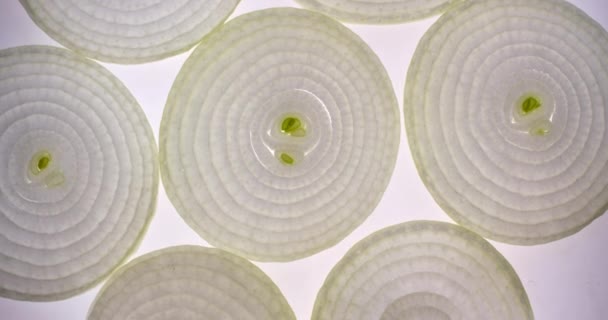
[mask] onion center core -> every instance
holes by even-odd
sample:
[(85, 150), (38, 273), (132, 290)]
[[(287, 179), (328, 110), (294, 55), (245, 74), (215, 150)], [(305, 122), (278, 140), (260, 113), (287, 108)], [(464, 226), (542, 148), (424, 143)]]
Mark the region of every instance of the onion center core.
[(523, 101), (521, 104), (521, 110), (524, 115), (526, 115), (532, 112), (541, 107), (541, 103), (538, 98), (531, 96), (527, 96), (529, 97), (524, 97)]
[(326, 147), (332, 139), (332, 120), (330, 114), (330, 107), (324, 103), (324, 97), (320, 97), (309, 90), (296, 88), (270, 93), (270, 97), (255, 103), (243, 120), (248, 124), (240, 134), (248, 140), (256, 160), (264, 167), (279, 176), (295, 176), (303, 173), (314, 163), (327, 152)]
[(281, 160), (283, 164), (290, 165), (294, 164), (295, 160), (289, 154), (284, 152), (280, 154), (280, 160)]
[(53, 157), (50, 152), (44, 150), (35, 153), (31, 158), (29, 165), (27, 181), (31, 183), (38, 181), (43, 185), (49, 188), (59, 186), (65, 182), (65, 178), (61, 170), (52, 167)]
[[(283, 116), (280, 125), (280, 130), (281, 134), (287, 136), (285, 137), (303, 138), (306, 136), (306, 122), (303, 118), (296, 115), (286, 115), (288, 116)], [(287, 165), (293, 165), (296, 161), (297, 156), (287, 151), (282, 151), (278, 153), (278, 158), (282, 164)]]
[(305, 126), (299, 118), (295, 116), (288, 116), (283, 119), (281, 126), (281, 132), (287, 135), (297, 137), (302, 137), (306, 135), (306, 130)]
[(30, 166), (30, 170), (32, 174), (37, 175), (41, 173), (43, 171), (48, 167), (52, 160), (52, 158), (51, 154), (45, 151), (41, 151), (32, 156), (32, 158)]
[(542, 137), (547, 135), (551, 132), (553, 113), (546, 105), (541, 95), (532, 93), (525, 93), (515, 101), (512, 122), (524, 132), (532, 136)]

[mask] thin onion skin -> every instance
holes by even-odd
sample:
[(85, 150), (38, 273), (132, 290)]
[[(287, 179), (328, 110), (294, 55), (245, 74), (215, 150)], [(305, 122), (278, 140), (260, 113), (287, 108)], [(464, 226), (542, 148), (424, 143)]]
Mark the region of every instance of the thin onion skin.
[(159, 60), (185, 52), (194, 46), (207, 34), (227, 19), (240, 0), (191, 0), (175, 8), (176, 2), (147, 1), (141, 1), (130, 7), (129, 1), (118, 1), (119, 5), (103, 4), (90, 0), (81, 0), (73, 2), (66, 0), (20, 0), (21, 4), (35, 23), (57, 42), (78, 53), (100, 61), (123, 64), (138, 64)]
[[(0, 240), (0, 296), (16, 300), (51, 301), (72, 297), (96, 285), (121, 264), (138, 246), (155, 211), (159, 175), (156, 145), (151, 128), (141, 107), (122, 83), (106, 69), (94, 62), (65, 49), (46, 46), (24, 46), (0, 50), (0, 143), (2, 163), (7, 159), (7, 168), (0, 169), (0, 175), (9, 178), (0, 180), (0, 214), (2, 233)], [(39, 177), (30, 175), (31, 166), (26, 162), (38, 147), (52, 158)], [(5, 143), (16, 145), (7, 152)], [(64, 179), (46, 179), (59, 176)]]
[(311, 320), (330, 319), (398, 319), (406, 315), (443, 317), (451, 319), (534, 319), (533, 313), (525, 290), (519, 278), (507, 260), (489, 243), (478, 235), (457, 225), (435, 221), (413, 221), (384, 228), (363, 239), (352, 247), (331, 271), (318, 293)]
[(355, 1), (345, 0), (296, 0), (299, 4), (308, 9), (318, 11), (332, 17), (344, 22), (366, 24), (394, 24), (413, 21), (440, 14), (448, 10), (457, 3), (463, 0), (435, 0), (433, 4), (426, 3), (417, 7), (411, 2), (424, 2), (426, 1), (408, 0), (395, 0), (386, 2), (376, 3), (372, 0), (368, 1), (363, 1), (357, 5)]
[[(251, 13), (235, 18), (204, 39), (183, 66), (170, 93), (161, 123), (160, 136), (161, 177), (170, 200), (187, 223), (210, 244), (257, 261), (288, 261), (302, 258), (334, 245), (354, 229), (372, 212), (386, 188), (396, 161), (399, 139), (399, 111), (390, 80), (379, 60), (367, 45), (352, 32), (334, 20), (311, 11), (289, 8), (276, 8)], [(309, 125), (309, 135), (302, 137), (288, 137), (275, 127), (284, 114), (295, 114)], [(282, 147), (300, 157), (293, 166), (282, 163), (278, 153)]]
[[(578, 232), (608, 210), (608, 132), (605, 128), (608, 121), (608, 33), (595, 21), (575, 6), (562, 0), (503, 1), (492, 0), (463, 3), (443, 15), (427, 32), (417, 48), (408, 72), (404, 96), (405, 125), (411, 151), (420, 176), (435, 200), (450, 217), (460, 224), (490, 239), (518, 245), (535, 245), (558, 240)], [(541, 97), (543, 107), (526, 118), (519, 109), (521, 100), (527, 96)]]
[[(181, 319), (187, 315), (197, 319), (206, 316), (213, 318), (220, 316), (237, 319), (295, 319), (295, 315), (277, 286), (256, 266), (245, 259), (221, 250), (190, 245), (183, 245), (159, 250), (141, 256), (122, 267), (105, 283), (90, 308), (87, 319), (116, 319), (162, 317), (177, 318)], [(247, 314), (238, 314), (239, 311), (247, 311)], [(194, 303), (201, 303), (198, 310)], [(173, 312), (172, 316), (166, 312)]]

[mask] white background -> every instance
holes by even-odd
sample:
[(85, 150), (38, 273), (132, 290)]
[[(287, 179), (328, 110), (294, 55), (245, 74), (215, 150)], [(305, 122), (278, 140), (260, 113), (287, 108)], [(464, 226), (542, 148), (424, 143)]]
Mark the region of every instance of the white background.
[[(519, 275), (526, 289), (537, 320), (568, 319), (608, 319), (608, 215), (604, 215), (577, 234), (550, 244), (528, 247), (513, 246), (492, 242), (511, 263)], [(393, 177), (383, 199), (372, 215), (348, 237), (337, 245), (311, 257), (288, 263), (257, 263), (279, 286), (299, 319), (309, 319), (316, 295), (330, 269), (354, 243), (372, 232), (388, 225), (417, 219), (450, 220), (433, 201), (417, 174), (408, 147), (404, 129), (402, 128), (400, 151)], [(406, 71), (416, 45), (422, 35), (437, 18), (433, 18), (399, 25), (369, 26), (348, 25), (373, 48), (387, 68), (401, 106)], [(104, 65), (120, 78), (135, 96), (146, 113), (157, 138), (163, 107), (172, 82), (188, 53), (161, 61), (140, 65)], [(184, 223), (167, 198), (161, 184), (159, 192), (157, 212), (139, 249), (134, 256), (172, 245), (187, 244), (208, 245)], [(63, 301), (39, 303), (16, 301), (0, 298), (0, 319), (84, 319), (90, 304), (99, 290), (99, 286), (77, 296)], [(0, 0), (0, 49), (27, 44), (57, 44), (36, 27), (16, 0)], [(608, 3), (604, 0), (571, 0), (606, 28), (608, 27)], [(296, 6), (292, 0), (243, 0), (232, 16), (262, 8), (284, 6)]]

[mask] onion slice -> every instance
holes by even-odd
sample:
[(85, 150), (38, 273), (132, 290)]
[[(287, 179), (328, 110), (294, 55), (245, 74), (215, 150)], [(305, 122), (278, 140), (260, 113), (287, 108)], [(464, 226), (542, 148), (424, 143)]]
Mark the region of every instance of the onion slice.
[(287, 261), (311, 255), (336, 243), (358, 226), (374, 209), (386, 188), (396, 161), (399, 139), (399, 111), (390, 80), (379, 60), (367, 45), (351, 31), (334, 20), (310, 11), (290, 8), (276, 8), (251, 13), (235, 18), (210, 35), (195, 50), (182, 68), (170, 93), (161, 123), (160, 136), (161, 173), (168, 196), (186, 222), (211, 244), (254, 260)]
[(116, 268), (137, 245), (154, 210), (158, 184), (158, 165), (156, 148), (152, 131), (140, 106), (117, 78), (98, 64), (64, 49), (42, 46), (27, 46), (0, 50), (0, 296), (22, 300), (57, 300), (75, 295), (94, 285)]
[(321, 12), (342, 21), (354, 23), (371, 24), (383, 24), (400, 23), (424, 18), (442, 13), (461, 0), (359, 0), (355, 1), (349, 0), (295, 0), (302, 6), (309, 9)]
[(436, 201), (455, 221), (487, 238), (515, 244), (528, 245), (550, 242), (575, 233), (605, 212), (608, 204), (608, 32), (579, 9), (564, 1), (534, 0), (490, 1), (469, 1), (444, 14), (423, 37), (416, 51), (408, 72), (404, 103), (406, 127), (411, 150), (420, 175)]
[(128, 64), (148, 62), (172, 56), (187, 50), (199, 42), (202, 38), (226, 19), (238, 4), (239, 0), (190, 0), (170, 1), (148, 0), (126, 1), (72, 0), (19, 0), (34, 22), (50, 36), (63, 45), (79, 53), (95, 59), (108, 62)]
[(266, 274), (248, 260), (220, 250), (195, 246), (176, 246), (152, 252), (135, 259), (114, 273), (98, 294), (89, 311), (88, 319), (276, 319), (295, 319), (293, 311), (278, 288)]
[(443, 222), (425, 221), (414, 221), (385, 228), (372, 234), (353, 246), (331, 271), (317, 296), (312, 320), (330, 319), (334, 320), (345, 319), (473, 319), (520, 320), (533, 319), (533, 314), (525, 291), (517, 275), (508, 262), (492, 245), (476, 234), (459, 226)]

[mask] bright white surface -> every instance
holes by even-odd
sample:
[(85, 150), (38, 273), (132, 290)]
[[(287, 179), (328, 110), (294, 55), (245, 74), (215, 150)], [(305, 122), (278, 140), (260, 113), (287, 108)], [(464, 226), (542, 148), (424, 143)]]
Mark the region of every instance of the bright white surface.
[[(494, 243), (510, 262), (518, 273), (527, 291), (537, 320), (561, 320), (578, 319), (593, 320), (608, 319), (608, 258), (605, 253), (608, 242), (608, 215), (604, 215), (577, 234), (550, 244), (530, 247), (521, 247)], [(300, 319), (310, 318), (316, 294), (331, 268), (353, 244), (375, 230), (400, 222), (418, 219), (451, 221), (433, 201), (417, 174), (410, 155), (403, 128), (400, 151), (393, 177), (382, 201), (366, 222), (336, 246), (311, 257), (288, 263), (257, 263), (275, 281)], [(387, 68), (401, 105), (406, 70), (417, 42), (435, 18), (407, 24), (379, 26), (362, 26), (350, 25), (376, 52)], [(170, 86), (187, 54), (183, 54), (160, 62), (129, 66), (104, 64), (123, 81), (142, 105), (157, 136), (163, 108)], [(169, 202), (161, 185), (156, 215), (136, 255), (172, 245), (185, 244), (207, 245), (183, 221)], [(0, 299), (0, 319), (84, 319), (90, 304), (98, 291), (98, 287), (78, 296), (59, 302), (35, 303)], [(34, 25), (17, 1), (3, 0), (0, 4), (0, 48), (31, 44), (58, 45)], [(578, 6), (608, 29), (608, 3), (602, 0), (571, 0)], [(263, 8), (281, 6), (296, 6), (292, 0), (243, 0), (233, 15)]]

